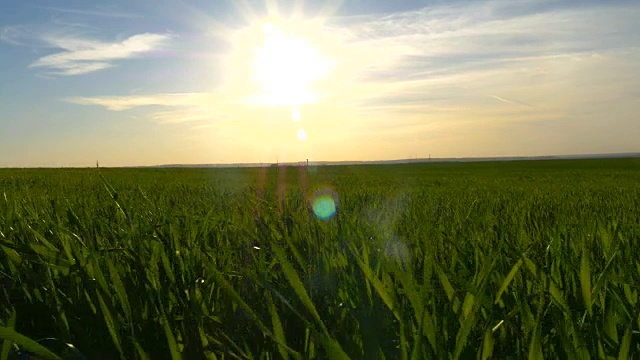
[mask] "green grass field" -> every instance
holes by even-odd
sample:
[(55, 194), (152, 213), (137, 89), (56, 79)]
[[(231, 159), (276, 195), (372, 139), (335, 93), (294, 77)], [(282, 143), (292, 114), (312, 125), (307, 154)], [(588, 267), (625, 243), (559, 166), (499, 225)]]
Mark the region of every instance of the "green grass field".
[(637, 358), (640, 353), (640, 159), (466, 163), (437, 163), (408, 165), (237, 169), (0, 169), (0, 360), (11, 359), (30, 349), (42, 358), (91, 359), (200, 359), (204, 358), (295, 359), (410, 359)]

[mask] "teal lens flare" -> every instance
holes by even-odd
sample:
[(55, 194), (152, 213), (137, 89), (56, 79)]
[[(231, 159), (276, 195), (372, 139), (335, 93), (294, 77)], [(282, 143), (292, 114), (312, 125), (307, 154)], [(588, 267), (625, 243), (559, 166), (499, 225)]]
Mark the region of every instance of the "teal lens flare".
[(337, 199), (334, 193), (326, 189), (316, 193), (312, 201), (312, 208), (314, 213), (316, 217), (322, 220), (329, 220), (336, 214), (337, 210)]

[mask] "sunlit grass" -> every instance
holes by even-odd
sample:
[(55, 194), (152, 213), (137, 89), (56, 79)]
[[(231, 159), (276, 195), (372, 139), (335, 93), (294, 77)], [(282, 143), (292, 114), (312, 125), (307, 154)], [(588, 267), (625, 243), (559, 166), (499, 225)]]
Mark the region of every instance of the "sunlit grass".
[[(637, 160), (596, 160), (436, 165), (321, 167), (308, 170), (308, 189), (301, 189), (298, 170), (278, 176), (279, 168), (208, 170), (170, 169), (0, 170), (0, 339), (4, 339), (0, 360), (16, 357), (17, 348), (47, 355), (32, 339), (63, 358), (257, 358), (463, 358), (627, 358), (640, 351), (639, 263), (640, 245), (640, 167)], [(260, 182), (260, 171), (268, 172)]]

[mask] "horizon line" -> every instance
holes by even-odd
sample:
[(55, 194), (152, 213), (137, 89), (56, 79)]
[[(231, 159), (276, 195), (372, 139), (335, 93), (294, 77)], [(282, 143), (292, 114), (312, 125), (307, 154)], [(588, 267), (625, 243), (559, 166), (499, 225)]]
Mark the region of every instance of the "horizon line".
[[(114, 166), (96, 166), (98, 168), (240, 168), (250, 168), (280, 166), (300, 166), (305, 164), (308, 166), (336, 166), (359, 165), (392, 165), (426, 163), (465, 162), (517, 161), (554, 160), (563, 160), (580, 159), (584, 160), (593, 159), (601, 159), (606, 158), (610, 159), (623, 158), (640, 158), (640, 152), (622, 152), (620, 153), (601, 153), (579, 154), (555, 155), (511, 156), (479, 156), (430, 158), (411, 158), (384, 160), (350, 160), (328, 161), (321, 160), (313, 161), (303, 160), (299, 161), (277, 162), (257, 162), (235, 163), (210, 163), (176, 164), (136, 165)], [(0, 166), (0, 169), (76, 169), (94, 168), (94, 166), (38, 166), (6, 167)]]

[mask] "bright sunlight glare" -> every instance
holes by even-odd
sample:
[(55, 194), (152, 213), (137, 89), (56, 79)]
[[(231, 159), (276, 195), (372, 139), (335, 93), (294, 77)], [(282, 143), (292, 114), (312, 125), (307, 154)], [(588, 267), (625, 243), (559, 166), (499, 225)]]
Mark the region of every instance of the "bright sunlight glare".
[(306, 131), (303, 129), (299, 129), (297, 133), (298, 139), (301, 141), (306, 141), (308, 136)]
[(296, 122), (300, 121), (301, 119), (301, 115), (300, 111), (297, 107), (293, 107), (291, 110), (292, 116), (292, 120)]
[(253, 68), (254, 76), (260, 87), (261, 93), (259, 97), (264, 104), (276, 106), (282, 105), (291, 106), (314, 102), (317, 96), (313, 92), (312, 83), (323, 78), (330, 72), (331, 62), (322, 55), (320, 51), (302, 38), (284, 31), (275, 24), (270, 22), (265, 22), (262, 27), (262, 41), (254, 51)]

